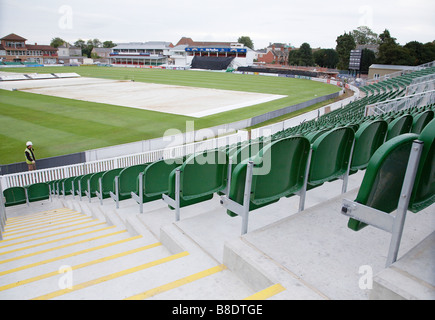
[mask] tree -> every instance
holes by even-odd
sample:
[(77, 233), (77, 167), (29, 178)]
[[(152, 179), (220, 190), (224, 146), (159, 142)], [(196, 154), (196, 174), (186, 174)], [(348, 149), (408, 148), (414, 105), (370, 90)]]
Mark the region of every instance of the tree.
[(424, 44), (417, 41), (412, 41), (407, 43), (404, 47), (409, 50), (410, 53), (414, 61), (415, 62), (411, 65), (419, 65), (430, 62), (435, 60), (435, 46), (433, 42), (431, 42)]
[(307, 43), (303, 43), (300, 48), (295, 50), (291, 50), (289, 53), (289, 57), (288, 61), (289, 65), (306, 66), (314, 66), (314, 60), (312, 50), (309, 44)]
[(377, 63), (383, 64), (396, 65), (412, 65), (415, 63), (415, 59), (412, 56), (411, 51), (407, 48), (403, 47), (396, 43), (396, 38), (392, 37), (386, 28), (383, 33), (379, 37), (381, 41), (378, 54)]
[(361, 63), (360, 67), (360, 71), (363, 73), (368, 73), (369, 69), (370, 66), (376, 61), (376, 57), (374, 52), (372, 50), (368, 49), (363, 49), (362, 52)]
[(337, 65), (337, 68), (343, 70), (348, 70), (349, 66), (350, 51), (356, 48), (356, 44), (354, 39), (351, 33), (347, 34), (346, 31), (344, 34), (337, 37), (336, 42), (337, 43), (336, 48), (336, 52), (338, 53), (339, 57), (339, 61)]
[(65, 43), (66, 43), (66, 41), (58, 37), (56, 37), (52, 39), (50, 45), (51, 46), (55, 48), (57, 48)]
[(112, 48), (116, 46), (118, 44), (116, 44), (111, 41), (104, 41), (103, 44), (103, 48)]
[(313, 57), (316, 64), (321, 67), (330, 68), (334, 69), (337, 65), (339, 60), (339, 57), (337, 53), (334, 49), (321, 49), (319, 50), (318, 50), (313, 53)]
[(243, 45), (251, 49), (254, 49), (254, 45), (253, 42), (249, 36), (242, 36), (238, 38), (238, 43), (245, 44)]
[(351, 34), (353, 37), (355, 42), (360, 45), (377, 44), (380, 42), (378, 35), (369, 28), (369, 27), (365, 26), (361, 26), (351, 32)]

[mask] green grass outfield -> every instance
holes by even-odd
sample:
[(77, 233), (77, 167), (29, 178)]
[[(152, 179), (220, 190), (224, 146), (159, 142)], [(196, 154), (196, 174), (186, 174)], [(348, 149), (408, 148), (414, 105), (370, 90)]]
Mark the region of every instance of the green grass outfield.
[(325, 95), (339, 91), (338, 87), (307, 80), (279, 77), (273, 77), (199, 71), (189, 71), (83, 66), (75, 67), (9, 68), (0, 70), (25, 73), (64, 73), (75, 72), (85, 77), (94, 77), (110, 79), (129, 79), (142, 82), (210, 88), (285, 95), (286, 98), (205, 117), (197, 118), (111, 105), (74, 100), (16, 91), (0, 90), (0, 165), (24, 161), (25, 142), (31, 140), (34, 144), (37, 159), (73, 153), (120, 144), (160, 137), (171, 127), (185, 132), (186, 121), (195, 121), (195, 129), (205, 128), (245, 119)]

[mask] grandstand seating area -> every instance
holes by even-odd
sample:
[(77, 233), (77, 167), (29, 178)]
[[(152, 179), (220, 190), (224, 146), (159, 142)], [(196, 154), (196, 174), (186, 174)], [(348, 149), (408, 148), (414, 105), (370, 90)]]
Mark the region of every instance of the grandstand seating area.
[[(281, 199), (299, 196), (299, 212), (303, 211), (308, 192), (328, 182), (342, 180), (341, 194), (346, 192), (349, 177), (361, 170), (365, 172), (355, 203), (381, 211), (390, 213), (400, 207), (400, 197), (413, 144), (415, 140), (423, 142), (414, 170), (415, 182), (410, 182), (410, 202), (405, 204), (405, 213), (408, 208), (416, 213), (435, 203), (435, 143), (435, 103), (387, 113), (375, 116), (365, 116), (365, 107), (371, 104), (404, 96), (408, 85), (415, 78), (435, 73), (435, 68), (432, 67), (360, 88), (363, 97), (341, 108), (299, 125), (276, 133), (268, 137), (263, 137), (175, 159), (168, 159), (137, 165), (24, 186), (11, 187), (3, 190), (6, 208), (46, 199), (70, 196), (74, 199), (78, 196), (81, 201), (83, 197), (90, 203), (95, 197), (102, 206), (104, 199), (112, 198), (117, 209), (124, 200), (132, 199), (139, 205), (138, 212), (142, 213), (144, 206), (155, 201), (164, 201), (170, 209), (175, 209), (175, 221), (180, 221), (180, 209), (212, 200), (218, 195), (222, 206), (231, 217), (242, 216), (242, 235), (248, 233), (248, 219), (250, 212), (277, 202)], [(378, 224), (356, 213), (350, 202), (346, 202), (341, 212), (349, 216), (348, 228), (358, 231), (368, 224)]]

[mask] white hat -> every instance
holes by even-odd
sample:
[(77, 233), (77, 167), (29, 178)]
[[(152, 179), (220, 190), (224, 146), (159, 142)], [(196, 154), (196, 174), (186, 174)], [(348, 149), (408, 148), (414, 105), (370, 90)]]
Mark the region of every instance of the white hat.
[(30, 146), (33, 145), (31, 141), (28, 141), (26, 144), (26, 146)]

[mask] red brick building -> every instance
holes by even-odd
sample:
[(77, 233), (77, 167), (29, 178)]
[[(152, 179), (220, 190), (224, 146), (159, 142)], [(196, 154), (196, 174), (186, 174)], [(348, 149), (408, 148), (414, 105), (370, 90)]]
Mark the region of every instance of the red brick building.
[(25, 63), (48, 64), (54, 64), (58, 63), (58, 49), (48, 45), (26, 44), (27, 39), (12, 33), (0, 39), (0, 59), (4, 64), (13, 63)]

